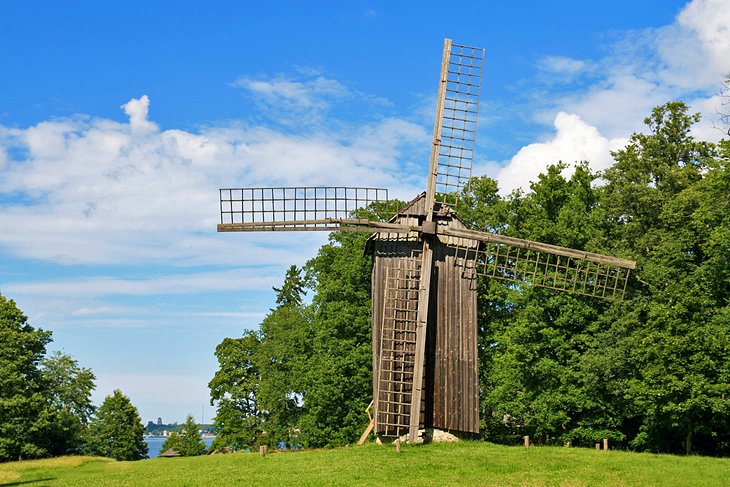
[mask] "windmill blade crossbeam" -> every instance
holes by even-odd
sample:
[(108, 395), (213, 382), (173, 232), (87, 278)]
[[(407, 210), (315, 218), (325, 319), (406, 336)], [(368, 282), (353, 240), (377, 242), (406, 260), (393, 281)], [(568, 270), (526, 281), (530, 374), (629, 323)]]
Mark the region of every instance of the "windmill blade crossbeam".
[(218, 224), (218, 232), (243, 232), (266, 231), (351, 231), (369, 233), (380, 231), (390, 234), (417, 234), (423, 230), (421, 226), (413, 226), (383, 222), (357, 218), (344, 218), (338, 219), (331, 218), (327, 219), (288, 221), (231, 223)]
[(375, 202), (387, 206), (389, 201), (387, 189), (360, 187), (271, 187), (267, 188), (230, 188), (220, 189), (220, 210), (221, 220), (218, 226), (219, 231), (327, 230), (340, 229), (353, 225), (358, 226), (367, 225), (368, 220), (357, 213)]

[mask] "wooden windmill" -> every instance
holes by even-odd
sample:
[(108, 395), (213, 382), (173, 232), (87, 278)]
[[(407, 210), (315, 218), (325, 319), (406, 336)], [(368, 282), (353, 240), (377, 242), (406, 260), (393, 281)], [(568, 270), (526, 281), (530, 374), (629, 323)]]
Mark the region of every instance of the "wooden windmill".
[(420, 427), (467, 432), (479, 432), (479, 403), (477, 353), (477, 275), (609, 299), (622, 298), (634, 262), (598, 254), (468, 229), (452, 209), (456, 198), (471, 176), (484, 55), (484, 49), (453, 44), (445, 39), (427, 188), (386, 223), (356, 217), (355, 211), (374, 202), (388, 202), (388, 191), (381, 188), (345, 187), (230, 188), (220, 189), (221, 232), (276, 231), (360, 231), (373, 233), (366, 250), (373, 255), (372, 287), (374, 431), (381, 436), (398, 436), (408, 433), (410, 442), (416, 441)]

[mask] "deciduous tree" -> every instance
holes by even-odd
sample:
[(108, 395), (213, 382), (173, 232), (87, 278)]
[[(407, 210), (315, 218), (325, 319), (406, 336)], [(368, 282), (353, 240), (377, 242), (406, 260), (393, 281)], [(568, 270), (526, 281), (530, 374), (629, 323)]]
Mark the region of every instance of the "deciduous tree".
[(46, 351), (46, 346), (51, 340), (51, 332), (30, 326), (27, 318), (16, 305), (14, 301), (0, 295), (0, 461), (13, 459), (38, 457), (47, 455), (46, 438), (48, 419), (42, 415), (47, 406), (46, 395), (40, 363)]

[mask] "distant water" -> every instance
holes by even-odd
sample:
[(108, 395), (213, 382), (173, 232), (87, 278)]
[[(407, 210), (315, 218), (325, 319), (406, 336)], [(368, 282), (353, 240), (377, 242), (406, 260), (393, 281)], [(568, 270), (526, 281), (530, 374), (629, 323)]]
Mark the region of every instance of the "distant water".
[[(167, 438), (161, 437), (145, 437), (144, 439), (148, 445), (148, 454), (149, 458), (154, 458), (158, 457), (161, 452), (161, 448), (166, 439)], [(202, 439), (206, 446), (206, 448), (209, 448), (214, 438), (204, 438)]]

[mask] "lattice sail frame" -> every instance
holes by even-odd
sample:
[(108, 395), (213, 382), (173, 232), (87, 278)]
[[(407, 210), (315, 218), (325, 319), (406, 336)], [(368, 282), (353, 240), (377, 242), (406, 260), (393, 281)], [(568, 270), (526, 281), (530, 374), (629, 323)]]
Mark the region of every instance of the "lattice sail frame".
[(225, 188), (219, 190), (221, 222), (219, 231), (232, 227), (237, 231), (274, 230), (335, 230), (345, 221), (353, 218), (354, 212), (376, 202), (389, 204), (388, 190), (383, 188), (322, 186), (320, 187), (271, 187), (249, 188)]
[(434, 134), (434, 151), (432, 157), (434, 184), (434, 201), (455, 204), (460, 191), (465, 187), (472, 175), (474, 153), (485, 49), (455, 44), (447, 40), (445, 47), (441, 81)]
[(629, 261), (623, 262), (619, 259), (598, 259), (587, 256), (565, 255), (551, 251), (529, 248), (497, 242), (487, 242), (481, 241), (477, 250), (464, 246), (456, 246), (457, 265), (462, 266), (465, 274), (469, 276), (478, 275), (518, 283), (522, 283), (584, 295), (622, 301), (634, 263)]
[(414, 373), (416, 361), (416, 344), (419, 292), (421, 273), (421, 257), (404, 257), (394, 260), (392, 266), (385, 268), (385, 278), (383, 316), (381, 321), (377, 397), (375, 403), (376, 432), (384, 436), (399, 436), (408, 432), (410, 424)]

